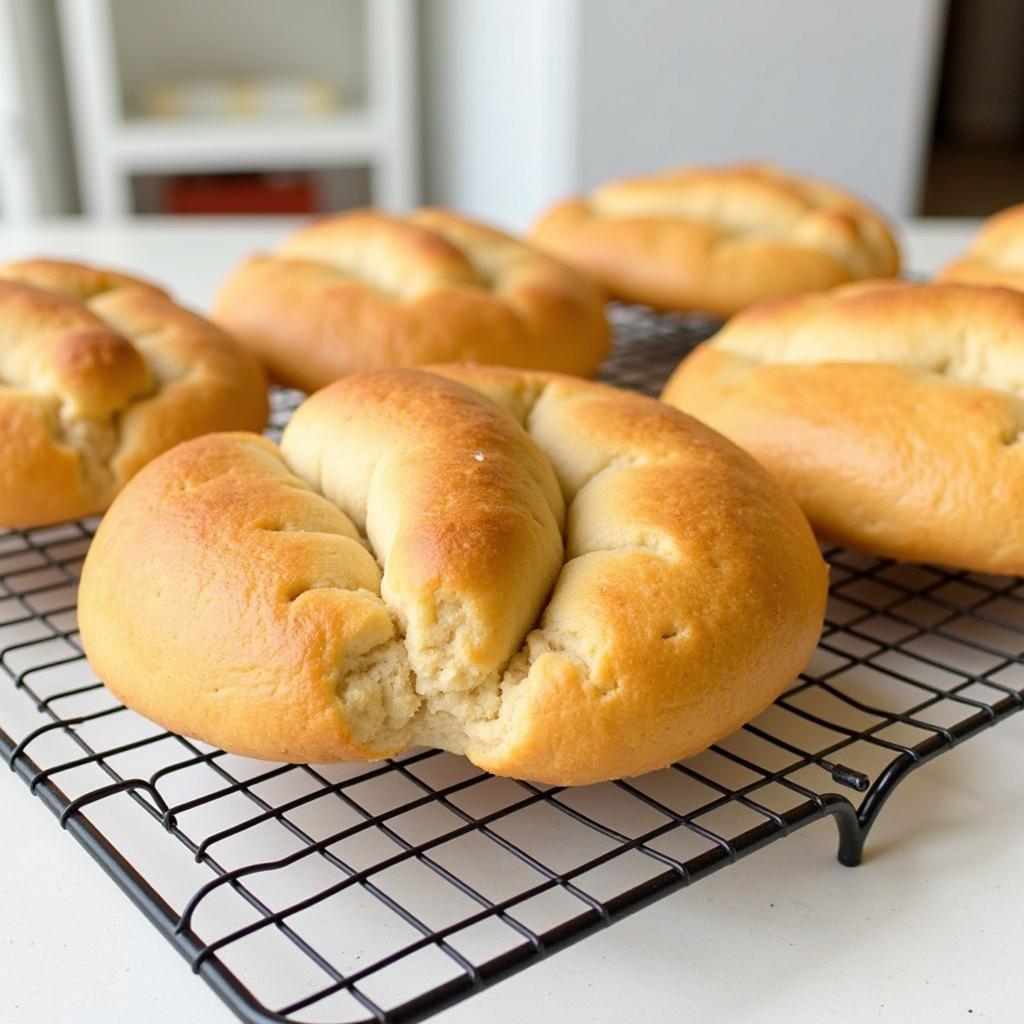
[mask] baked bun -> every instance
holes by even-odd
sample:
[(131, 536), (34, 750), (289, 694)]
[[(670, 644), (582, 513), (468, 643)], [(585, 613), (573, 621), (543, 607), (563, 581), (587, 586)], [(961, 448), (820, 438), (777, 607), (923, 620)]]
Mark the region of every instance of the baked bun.
[(250, 257), (224, 284), (215, 303), (214, 317), (244, 342), (280, 381), (311, 392), (351, 372), (452, 360), (537, 368), (592, 376), (608, 351), (610, 338), (602, 294), (589, 279), (508, 235), (440, 209), (422, 209), (403, 218), (371, 210), (353, 211), (316, 222), (288, 239), (273, 256)]
[(82, 639), (94, 669), (122, 701), (165, 726), (238, 753), (281, 762), (379, 759), (421, 743), (461, 753), (488, 771), (555, 784), (580, 784), (646, 772), (701, 750), (758, 713), (792, 682), (818, 641), (826, 593), (826, 570), (808, 525), (796, 505), (749, 456), (693, 420), (649, 398), (568, 377), (503, 369), (444, 367), (354, 374), (317, 393), (298, 409), (279, 447), (253, 434), (221, 434), (183, 444), (142, 471), (105, 516), (86, 559), (78, 603)]
[(819, 291), (860, 279), (893, 276), (899, 271), (898, 251), (886, 223), (866, 205), (838, 188), (763, 165), (744, 164), (719, 168), (691, 167), (614, 182), (598, 188), (587, 199), (572, 199), (554, 206), (534, 227), (531, 241), (590, 275), (614, 297), (667, 310), (693, 310), (724, 317), (761, 300), (796, 293)]
[(849, 286), (824, 296), (808, 296), (767, 303), (736, 317), (680, 365), (665, 388), (662, 399), (708, 423), (756, 456), (796, 497), (818, 532), (835, 542), (899, 560), (928, 562), (993, 573), (1024, 574), (1024, 295), (1003, 289), (941, 284), (921, 285), (892, 282)]
[(938, 276), (941, 281), (1008, 287), (1024, 291), (1024, 203), (1000, 211), (985, 221), (967, 254), (947, 266)]
[(216, 326), (176, 305), (161, 289), (132, 277), (73, 263), (50, 260), (32, 260), (0, 266), (0, 527), (33, 527), (101, 512), (130, 477), (155, 456), (183, 440), (213, 430), (261, 428), (267, 416), (266, 384), (260, 367)]

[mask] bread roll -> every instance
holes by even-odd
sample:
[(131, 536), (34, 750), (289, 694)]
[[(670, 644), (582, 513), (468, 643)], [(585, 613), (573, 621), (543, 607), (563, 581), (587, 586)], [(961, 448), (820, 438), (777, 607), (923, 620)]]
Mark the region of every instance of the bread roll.
[(938, 276), (941, 281), (1006, 287), (1024, 291), (1024, 203), (1000, 211), (985, 221), (967, 254), (948, 265)]
[(0, 266), (0, 527), (33, 527), (100, 512), (143, 464), (180, 441), (213, 430), (262, 428), (267, 412), (266, 384), (260, 367), (216, 326), (177, 305), (157, 286), (121, 274), (72, 263), (50, 260), (32, 260)]
[(608, 351), (609, 333), (602, 295), (589, 279), (506, 234), (440, 209), (423, 209), (403, 218), (371, 210), (358, 210), (322, 220), (296, 233), (274, 255), (249, 258), (221, 287), (213, 317), (243, 341), (279, 381), (311, 392), (351, 372), (451, 360), (539, 368), (592, 376)]
[(589, 196), (560, 203), (543, 216), (531, 233), (532, 242), (592, 276), (615, 298), (668, 310), (699, 311), (724, 318), (760, 300), (796, 293), (819, 291), (859, 279), (894, 276), (899, 270), (898, 250), (885, 222), (864, 203), (833, 186), (763, 165), (740, 165), (717, 168), (690, 167), (605, 184)]
[(769, 302), (736, 317), (681, 364), (663, 391), (664, 400), (708, 423), (751, 452), (795, 495), (819, 534), (838, 543), (904, 561), (929, 562), (994, 573), (1024, 574), (1024, 295), (1003, 289), (944, 284), (874, 283), (846, 287), (830, 294)]
[(568, 377), (503, 369), (440, 367), (434, 372), (395, 370), (351, 375), (301, 405), (278, 446), (252, 434), (218, 434), (181, 445), (148, 467), (119, 497), (99, 528), (80, 581), (79, 618), (83, 644), (95, 671), (122, 701), (163, 725), (239, 753), (276, 761), (376, 760), (421, 743), (459, 752), (491, 772), (556, 784), (581, 784), (647, 772), (697, 752), (757, 714), (794, 680), (818, 640), (826, 594), (826, 570), (806, 521), (793, 501), (747, 455), (702, 425), (654, 400)]

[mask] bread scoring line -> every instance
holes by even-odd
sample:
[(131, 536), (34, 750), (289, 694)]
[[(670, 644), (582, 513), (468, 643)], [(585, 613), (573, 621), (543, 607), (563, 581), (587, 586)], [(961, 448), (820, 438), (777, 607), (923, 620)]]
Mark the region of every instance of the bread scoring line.
[[(710, 186), (706, 177), (691, 181), (679, 180), (675, 196), (667, 194), (653, 201), (635, 194), (617, 195), (615, 189), (598, 189), (584, 203), (593, 220), (652, 220), (665, 219), (713, 228), (719, 233), (711, 242), (711, 251), (761, 241), (782, 243), (793, 248), (826, 253), (842, 264), (856, 277), (871, 277), (872, 271), (858, 251), (843, 243), (854, 240), (869, 250), (873, 258), (881, 259), (886, 256), (885, 240), (876, 229), (875, 221), (849, 202), (837, 202), (837, 197), (795, 179), (780, 181), (761, 176), (752, 181), (747, 177), (727, 176)], [(777, 212), (772, 216), (751, 217), (749, 209), (743, 211), (743, 216), (732, 215), (736, 203), (743, 205), (742, 188), (755, 188), (789, 205), (799, 202), (803, 206), (780, 219)]]
[(457, 252), (473, 272), (473, 279), (454, 273), (433, 274), (425, 283), (416, 281), (413, 273), (409, 288), (400, 288), (367, 270), (367, 259), (361, 259), (353, 252), (346, 259), (339, 250), (334, 258), (305, 254), (299, 245), (294, 252), (287, 248), (261, 259), (304, 263), (333, 272), (340, 281), (349, 281), (367, 286), (384, 298), (396, 304), (408, 304), (433, 291), (444, 288), (466, 288), (487, 293), (501, 299), (518, 317), (521, 313), (508, 296), (516, 291), (509, 284), (519, 267), (528, 262), (552, 263), (549, 257), (512, 238), (478, 239), (467, 238), (449, 225), (434, 223), (424, 224), (406, 219), (401, 222), (441, 240)]
[[(167, 325), (130, 335), (118, 330), (109, 320), (93, 307), (93, 298), (85, 304), (93, 313), (133, 347), (143, 360), (152, 383), (149, 388), (133, 396), (102, 419), (65, 416), (66, 403), (62, 401), (57, 412), (58, 431), (54, 436), (54, 440), (74, 450), (77, 454), (79, 478), (84, 485), (91, 475), (102, 482), (101, 491), (106, 501), (116, 484), (113, 466), (122, 453), (125, 444), (124, 419), (137, 406), (160, 397), (170, 385), (193, 375), (195, 368), (177, 364), (177, 373), (167, 374), (145, 349), (151, 339), (164, 337), (173, 327)], [(93, 458), (87, 436), (81, 431), (77, 444), (73, 429), (78, 426), (93, 427), (111, 431), (111, 436), (101, 452), (99, 459)], [(100, 294), (107, 295), (120, 289), (112, 288)]]
[[(792, 353), (792, 349), (800, 349), (807, 335), (813, 336), (816, 331), (812, 328), (795, 332), (775, 342), (771, 358), (760, 358), (751, 352), (751, 346), (733, 343), (730, 337), (714, 338), (704, 344), (744, 361), (750, 367), (802, 367), (835, 365), (888, 366), (916, 370), (957, 385), (987, 389), (1024, 401), (1024, 345), (1019, 356), (1021, 377), (1019, 382), (1000, 380), (998, 374), (992, 372), (991, 352), (986, 341), (967, 334), (966, 327), (953, 335), (945, 352), (930, 360), (919, 358), (900, 358), (900, 352), (876, 352), (868, 359), (855, 349), (835, 352), (836, 339), (829, 340), (832, 350), (818, 358), (801, 357)], [(902, 348), (912, 356), (923, 354), (921, 347), (912, 344)], [(1024, 404), (1021, 413), (1024, 418)]]
[[(0, 387), (34, 395), (42, 402), (45, 410), (44, 422), (51, 441), (74, 453), (79, 484), (84, 491), (95, 495), (102, 501), (108, 500), (116, 483), (113, 466), (123, 447), (123, 418), (134, 407), (157, 396), (172, 382), (185, 374), (186, 368), (180, 366), (178, 375), (166, 375), (150, 358), (140, 341), (165, 332), (167, 327), (149, 330), (133, 337), (120, 330), (96, 306), (97, 300), (136, 286), (114, 283), (92, 292), (86, 299), (80, 299), (80, 304), (114, 335), (131, 346), (145, 366), (150, 387), (131, 396), (103, 417), (80, 415), (68, 412), (74, 397), (48, 386), (49, 365), (31, 360), (25, 360), (29, 373), (11, 375), (9, 367), (0, 379)], [(42, 323), (36, 331), (20, 339), (20, 345), (31, 351), (37, 340), (52, 334)], [(25, 286), (55, 295), (72, 298), (67, 292), (33, 283)], [(73, 334), (83, 328), (69, 326), (64, 333)]]

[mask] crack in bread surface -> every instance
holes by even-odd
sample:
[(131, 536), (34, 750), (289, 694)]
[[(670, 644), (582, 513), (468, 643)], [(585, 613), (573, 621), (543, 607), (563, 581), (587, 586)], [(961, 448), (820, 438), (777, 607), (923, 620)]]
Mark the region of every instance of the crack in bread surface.
[[(336, 700), (357, 741), (377, 749), (395, 751), (411, 745), (425, 745), (462, 753), (470, 746), (478, 750), (499, 744), (519, 691), (540, 658), (551, 654), (585, 672), (599, 655), (600, 640), (582, 630), (552, 628), (545, 620), (548, 607), (558, 598), (559, 588), (594, 556), (610, 552), (645, 553), (656, 559), (671, 560), (679, 553), (652, 528), (625, 529), (613, 539), (588, 536), (589, 527), (583, 526), (592, 494), (615, 484), (616, 474), (648, 472), (647, 459), (632, 451), (616, 451), (582, 468), (570, 466), (549, 444), (552, 426), (544, 422), (545, 405), (563, 406), (581, 396), (554, 397), (546, 384), (501, 405), (504, 429), (544, 460), (554, 477), (564, 510), (548, 507), (546, 516), (531, 505), (530, 516), (539, 530), (557, 533), (558, 557), (543, 585), (535, 612), (506, 646), (499, 661), (481, 668), (470, 655), (475, 644), (483, 642), (487, 624), (457, 592), (438, 591), (427, 619), (417, 615), (408, 595), (394, 588), (390, 562), (395, 537), (380, 521), (384, 497), (377, 493), (382, 476), (390, 473), (387, 451), (375, 460), (359, 487), (333, 478), (327, 447), (308, 461), (295, 456), (304, 447), (301, 416), (297, 435), (286, 433), (281, 446), (286, 466), (340, 511), (362, 545), (373, 555), (380, 569), (380, 587), (365, 597), (387, 615), (389, 635), (379, 642), (345, 656), (337, 671)], [(467, 445), (486, 464), (490, 454), (485, 440)], [(601, 690), (604, 695), (617, 688), (614, 679)], [(494, 395), (476, 399), (491, 406)], [(491, 584), (500, 590), (503, 581), (496, 579)]]

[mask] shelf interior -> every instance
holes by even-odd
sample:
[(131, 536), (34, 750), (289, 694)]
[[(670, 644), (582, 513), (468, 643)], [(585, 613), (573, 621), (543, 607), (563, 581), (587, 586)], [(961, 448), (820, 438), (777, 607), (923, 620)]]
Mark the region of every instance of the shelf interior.
[(111, 15), (123, 112), (127, 118), (147, 110), (146, 95), (163, 83), (196, 80), (310, 79), (322, 81), (339, 97), (342, 110), (365, 105), (367, 94), (367, 14), (365, 0), (231, 0), (177, 0), (173, 5), (160, 0), (111, 0)]

